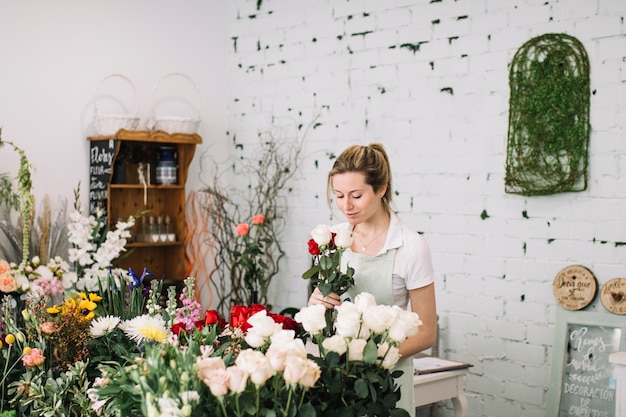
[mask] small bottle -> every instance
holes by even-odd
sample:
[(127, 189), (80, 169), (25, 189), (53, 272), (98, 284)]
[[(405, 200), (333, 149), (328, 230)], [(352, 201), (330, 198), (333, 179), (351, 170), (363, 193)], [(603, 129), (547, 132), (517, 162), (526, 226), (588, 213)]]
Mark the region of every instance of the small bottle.
[(164, 227), (165, 227), (166, 240), (169, 242), (175, 242), (176, 240), (176, 236), (173, 230), (173, 225), (172, 227), (170, 216), (166, 215), (165, 219), (165, 223)]
[(150, 216), (149, 221), (149, 241), (152, 242), (158, 242), (159, 240), (159, 233), (157, 225), (155, 222), (155, 220), (154, 216)]
[(167, 238), (165, 230), (165, 226), (163, 222), (163, 216), (158, 216), (157, 219), (157, 227), (159, 238), (159, 242), (165, 242)]

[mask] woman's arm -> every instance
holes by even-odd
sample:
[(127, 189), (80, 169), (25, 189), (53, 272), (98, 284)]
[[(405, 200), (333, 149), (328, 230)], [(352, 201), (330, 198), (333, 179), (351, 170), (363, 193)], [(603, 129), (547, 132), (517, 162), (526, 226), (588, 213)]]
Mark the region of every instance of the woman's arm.
[(409, 357), (433, 346), (436, 340), (437, 334), (437, 319), (434, 283), (432, 283), (423, 287), (411, 290), (409, 290), (409, 295), (411, 310), (418, 314), (422, 323), (417, 334), (407, 339), (400, 345), (399, 350), (402, 357)]

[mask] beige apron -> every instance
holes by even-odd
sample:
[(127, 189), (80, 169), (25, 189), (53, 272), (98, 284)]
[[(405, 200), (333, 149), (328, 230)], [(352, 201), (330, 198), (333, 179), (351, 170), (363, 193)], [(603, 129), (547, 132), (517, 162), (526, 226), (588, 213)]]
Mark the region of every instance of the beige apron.
[[(346, 295), (352, 302), (360, 292), (368, 292), (374, 296), (377, 304), (394, 305), (392, 279), (393, 265), (396, 252), (395, 248), (389, 250), (385, 253), (372, 257), (348, 251), (342, 255), (342, 271), (349, 265), (354, 268), (355, 285), (344, 294), (344, 299)], [(399, 369), (403, 371), (402, 376), (396, 380), (401, 389), (401, 397), (396, 406), (407, 410), (411, 416), (415, 415), (413, 383), (414, 370), (412, 357), (398, 361), (394, 369)]]

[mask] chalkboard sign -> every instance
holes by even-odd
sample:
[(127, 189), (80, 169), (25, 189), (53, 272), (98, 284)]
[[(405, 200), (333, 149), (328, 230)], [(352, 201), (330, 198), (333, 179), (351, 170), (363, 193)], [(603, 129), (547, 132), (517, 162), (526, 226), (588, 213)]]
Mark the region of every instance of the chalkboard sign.
[(116, 153), (117, 147), (116, 141), (112, 139), (94, 140), (90, 141), (90, 172), (89, 199), (89, 213), (94, 216), (97, 209), (101, 209), (106, 217), (108, 194), (108, 185), (110, 181), (112, 164)]
[(615, 417), (616, 391), (613, 368), (609, 360), (609, 355), (624, 348), (624, 341), (626, 333), (624, 318), (602, 313), (566, 311), (559, 309), (557, 313), (556, 334), (554, 346), (548, 408), (546, 415), (563, 417), (568, 416)]

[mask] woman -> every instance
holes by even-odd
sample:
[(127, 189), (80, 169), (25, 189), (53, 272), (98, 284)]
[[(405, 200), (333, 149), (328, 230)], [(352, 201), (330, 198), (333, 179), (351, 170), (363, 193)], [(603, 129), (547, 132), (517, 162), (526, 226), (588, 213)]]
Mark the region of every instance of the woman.
[[(422, 323), (418, 334), (404, 341), (399, 348), (402, 359), (397, 366), (405, 372), (399, 381), (401, 397), (398, 407), (406, 409), (413, 416), (415, 412), (413, 397), (413, 355), (431, 347), (435, 341), (437, 324), (433, 269), (428, 245), (418, 233), (400, 220), (390, 207), (392, 197), (391, 174), (388, 156), (380, 143), (372, 143), (368, 146), (354, 145), (349, 147), (337, 158), (328, 176), (327, 192), (330, 205), (332, 194), (337, 206), (348, 220), (334, 229), (347, 228), (352, 231), (353, 245), (342, 255), (342, 269), (349, 265), (355, 269), (355, 284), (346, 294), (353, 300), (357, 293), (368, 292), (374, 295), (378, 304), (398, 305), (403, 308), (409, 308), (420, 316)], [(341, 297), (333, 293), (326, 297), (316, 288), (310, 296), (308, 305), (323, 304), (329, 309), (341, 304)]]

